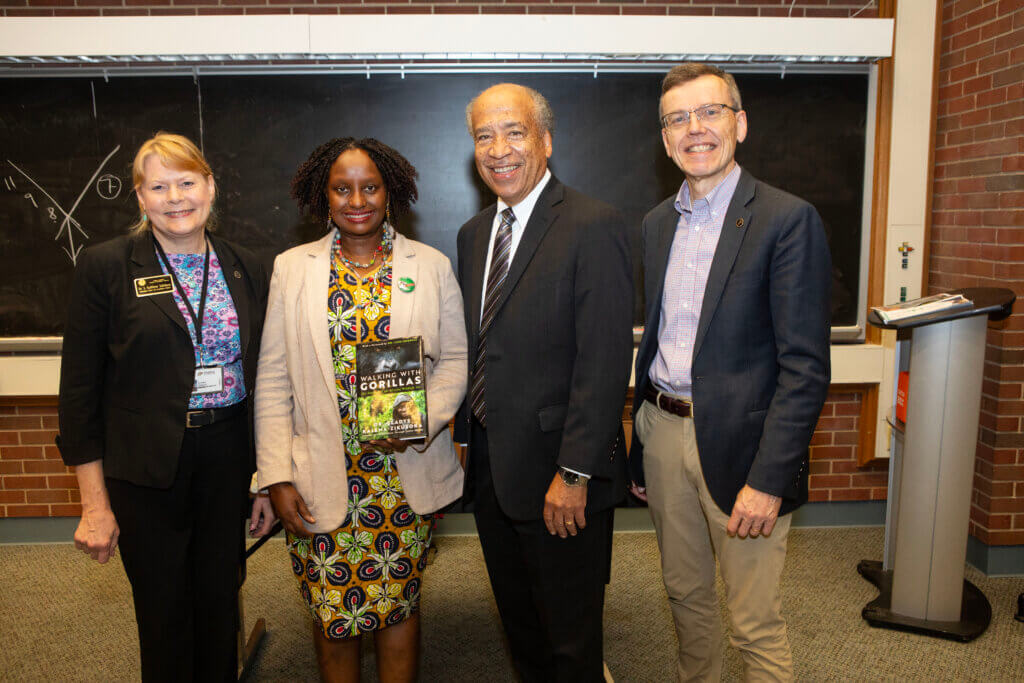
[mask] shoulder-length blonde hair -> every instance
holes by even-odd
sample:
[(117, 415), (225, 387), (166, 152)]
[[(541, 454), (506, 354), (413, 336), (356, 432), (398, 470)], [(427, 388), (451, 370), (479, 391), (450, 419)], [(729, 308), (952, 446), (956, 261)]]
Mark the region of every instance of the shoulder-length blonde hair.
[[(132, 167), (133, 188), (137, 191), (145, 179), (144, 165), (148, 156), (156, 154), (166, 168), (195, 172), (206, 178), (213, 178), (212, 169), (201, 151), (190, 139), (181, 135), (161, 131), (141, 145), (135, 157)], [(149, 221), (140, 204), (138, 218), (130, 229), (134, 234), (149, 229)], [(215, 213), (212, 208), (205, 228), (212, 231), (215, 226)]]

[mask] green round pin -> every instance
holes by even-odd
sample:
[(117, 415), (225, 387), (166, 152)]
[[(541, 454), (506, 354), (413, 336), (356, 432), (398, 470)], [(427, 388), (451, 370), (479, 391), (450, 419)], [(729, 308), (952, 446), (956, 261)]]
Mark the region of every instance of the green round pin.
[(399, 278), (399, 287), (401, 291), (406, 292), (412, 292), (416, 286), (414, 282), (411, 278), (405, 277)]

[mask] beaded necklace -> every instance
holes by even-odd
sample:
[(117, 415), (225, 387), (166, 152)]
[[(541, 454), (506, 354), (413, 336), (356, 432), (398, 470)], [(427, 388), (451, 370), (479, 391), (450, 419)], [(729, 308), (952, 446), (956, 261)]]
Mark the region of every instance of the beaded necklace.
[(376, 262), (379, 253), (382, 261), (390, 254), (393, 246), (393, 241), (394, 229), (385, 221), (380, 242), (373, 253), (369, 263), (361, 263), (347, 257), (341, 244), (340, 229), (337, 238), (338, 242), (338, 249), (340, 258), (343, 263), (353, 269), (358, 268), (364, 269), (372, 267)]
[[(365, 265), (354, 262), (346, 257), (342, 249), (341, 242), (340, 229), (335, 239), (339, 259), (352, 273), (358, 281), (357, 290), (369, 292), (368, 282), (372, 281), (380, 285), (380, 275), (383, 267), (392, 253), (395, 230), (386, 221), (383, 226), (381, 241), (375, 251), (370, 263)], [(357, 344), (362, 342), (363, 305), (356, 305), (356, 323)], [(356, 267), (363, 268), (371, 267), (375, 263), (378, 252), (381, 256), (381, 267), (364, 276), (355, 270)], [(368, 294), (363, 297), (364, 302), (369, 298)]]

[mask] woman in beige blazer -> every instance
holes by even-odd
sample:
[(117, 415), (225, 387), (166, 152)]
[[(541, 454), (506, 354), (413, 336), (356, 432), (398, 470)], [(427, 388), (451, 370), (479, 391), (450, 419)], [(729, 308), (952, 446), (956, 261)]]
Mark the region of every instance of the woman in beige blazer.
[[(430, 542), (430, 514), (461, 496), (464, 476), (447, 426), (466, 392), (466, 345), (461, 294), (448, 259), (439, 251), (394, 232), (390, 216), (404, 214), (416, 198), (415, 169), (395, 150), (373, 139), (339, 138), (323, 144), (298, 170), (291, 189), (301, 208), (329, 226), (323, 239), (288, 250), (276, 258), (258, 369), (255, 405), (258, 475), (285, 527), (292, 567), (311, 612), (319, 667), (323, 680), (359, 680), (360, 635), (373, 633), (381, 680), (415, 680), (418, 660), (419, 624), (418, 606), (421, 576)], [(369, 340), (421, 336), (427, 373), (428, 438), (421, 443), (390, 440), (359, 443), (354, 397), (354, 345)]]

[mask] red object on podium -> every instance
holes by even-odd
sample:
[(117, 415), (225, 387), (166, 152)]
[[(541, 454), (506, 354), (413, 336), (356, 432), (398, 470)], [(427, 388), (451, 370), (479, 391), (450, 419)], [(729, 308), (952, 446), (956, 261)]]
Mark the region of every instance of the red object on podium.
[(897, 386), (895, 415), (896, 419), (903, 423), (906, 423), (907, 417), (907, 402), (909, 382), (909, 372), (903, 371), (899, 373)]

